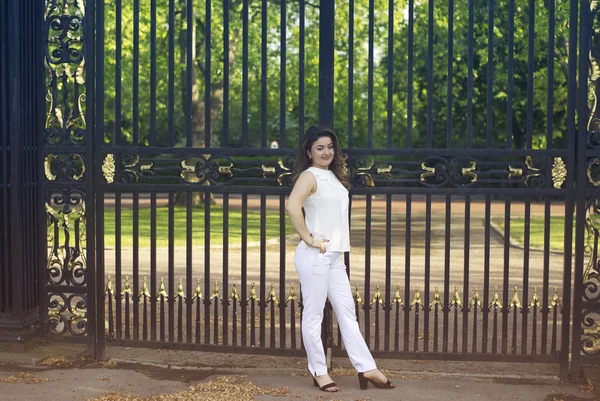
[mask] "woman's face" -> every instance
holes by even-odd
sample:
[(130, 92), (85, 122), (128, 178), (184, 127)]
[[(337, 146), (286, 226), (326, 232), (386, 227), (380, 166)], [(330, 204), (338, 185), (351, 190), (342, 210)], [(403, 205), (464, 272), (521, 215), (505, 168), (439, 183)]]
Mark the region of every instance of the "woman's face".
[(333, 142), (331, 137), (327, 136), (324, 136), (317, 139), (313, 144), (311, 148), (307, 153), (309, 157), (312, 161), (312, 166), (317, 168), (328, 169), (335, 156), (335, 150)]

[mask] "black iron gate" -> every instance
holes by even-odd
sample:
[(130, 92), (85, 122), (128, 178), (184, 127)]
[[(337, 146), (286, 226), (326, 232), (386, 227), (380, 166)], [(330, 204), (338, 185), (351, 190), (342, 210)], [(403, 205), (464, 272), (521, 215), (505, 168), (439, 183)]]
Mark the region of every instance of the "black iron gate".
[[(351, 182), (352, 253), (346, 255), (359, 320), (368, 344), (378, 357), (560, 362), (563, 376), (568, 371), (571, 298), (574, 294), (573, 366), (579, 363), (580, 323), (594, 339), (582, 351), (597, 350), (597, 324), (586, 315), (597, 305), (595, 283), (583, 288), (583, 280), (596, 279), (597, 234), (591, 200), (597, 185), (596, 122), (582, 105), (591, 101), (595, 118), (595, 65), (592, 61), (590, 96), (582, 88), (588, 87), (588, 49), (592, 17), (587, 3), (546, 1), (498, 0), (484, 3), (353, 0), (347, 2), (166, 0), (133, 1), (46, 0), (44, 22), (46, 35), (47, 115), (44, 140), (49, 253), (44, 293), (48, 300), (45, 331), (59, 337), (88, 342), (91, 355), (101, 357), (106, 343), (159, 347), (269, 353), (303, 354), (300, 330), (302, 304), (292, 257), (296, 239), (284, 212), (296, 147), (306, 126), (318, 123), (334, 127), (344, 145)], [(329, 332), (334, 354), (344, 351), (338, 329)], [(584, 244), (589, 246), (592, 268), (583, 271)], [(592, 235), (584, 240), (585, 210), (591, 211), (587, 226)], [(571, 293), (572, 254), (575, 258), (575, 293)], [(573, 253), (573, 215), (577, 204), (575, 249)]]

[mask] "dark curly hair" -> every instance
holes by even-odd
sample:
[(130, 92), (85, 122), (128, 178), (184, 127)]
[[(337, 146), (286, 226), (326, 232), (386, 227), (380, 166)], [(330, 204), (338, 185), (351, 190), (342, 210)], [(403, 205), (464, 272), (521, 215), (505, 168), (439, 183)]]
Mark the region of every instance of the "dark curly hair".
[(314, 143), (321, 137), (330, 137), (333, 143), (335, 156), (329, 166), (329, 170), (331, 170), (340, 182), (347, 188), (349, 187), (349, 180), (345, 162), (346, 158), (342, 151), (337, 137), (334, 132), (330, 128), (322, 126), (311, 126), (306, 131), (299, 149), (294, 170), (292, 181), (293, 186), (301, 173), (312, 166), (312, 162), (308, 156), (307, 152), (310, 151)]

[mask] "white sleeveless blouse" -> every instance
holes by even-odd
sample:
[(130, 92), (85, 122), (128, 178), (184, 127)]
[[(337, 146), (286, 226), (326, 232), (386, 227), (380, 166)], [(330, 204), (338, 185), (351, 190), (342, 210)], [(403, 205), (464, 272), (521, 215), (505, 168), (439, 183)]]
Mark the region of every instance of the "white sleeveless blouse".
[(340, 182), (331, 170), (325, 170), (313, 167), (306, 169), (315, 176), (317, 187), (316, 192), (307, 198), (303, 205), (305, 213), (305, 221), (308, 229), (316, 240), (327, 239), (330, 241), (325, 245), (328, 251), (346, 252), (350, 250), (350, 242), (348, 213), (349, 201), (347, 189)]

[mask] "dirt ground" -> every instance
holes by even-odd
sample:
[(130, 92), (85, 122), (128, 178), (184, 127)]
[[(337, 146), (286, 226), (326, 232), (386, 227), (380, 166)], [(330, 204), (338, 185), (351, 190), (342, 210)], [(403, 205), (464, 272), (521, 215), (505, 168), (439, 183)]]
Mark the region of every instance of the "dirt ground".
[(588, 368), (589, 377), (579, 382), (560, 381), (558, 377), (558, 366), (551, 364), (527, 364), (382, 360), (378, 365), (397, 386), (395, 390), (382, 390), (369, 387), (365, 392), (359, 389), (355, 374), (347, 360), (334, 358), (332, 376), (341, 389), (337, 394), (326, 394), (313, 387), (307, 372), (304, 358), (159, 350), (115, 347), (107, 348), (106, 359), (99, 362), (82, 357), (83, 348), (61, 345), (47, 345), (22, 354), (0, 353), (0, 400), (46, 400), (50, 397), (59, 400), (137, 400), (320, 400), (349, 400), (353, 401), (382, 400), (465, 400), (586, 401), (599, 400), (600, 368)]

